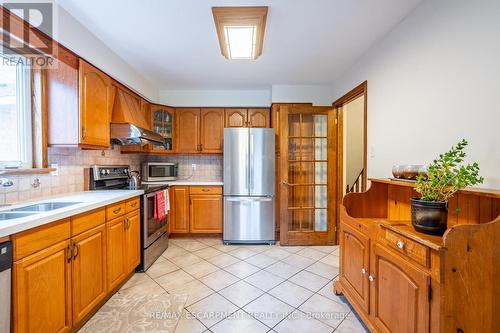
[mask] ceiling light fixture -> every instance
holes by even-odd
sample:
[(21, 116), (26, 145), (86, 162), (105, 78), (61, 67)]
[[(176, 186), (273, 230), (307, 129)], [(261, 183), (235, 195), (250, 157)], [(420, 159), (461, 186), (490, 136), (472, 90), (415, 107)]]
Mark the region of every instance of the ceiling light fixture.
[(254, 60), (261, 55), (262, 51), (268, 7), (213, 7), (212, 9), (221, 51), (222, 55), (227, 59), (235, 59)]

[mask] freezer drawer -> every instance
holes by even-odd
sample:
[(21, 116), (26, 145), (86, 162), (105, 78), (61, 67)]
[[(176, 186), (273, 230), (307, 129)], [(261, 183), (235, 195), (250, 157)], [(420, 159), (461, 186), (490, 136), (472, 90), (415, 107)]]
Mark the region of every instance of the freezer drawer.
[(275, 238), (275, 201), (274, 197), (224, 197), (224, 223), (223, 238), (224, 242), (232, 243), (267, 243), (274, 242)]

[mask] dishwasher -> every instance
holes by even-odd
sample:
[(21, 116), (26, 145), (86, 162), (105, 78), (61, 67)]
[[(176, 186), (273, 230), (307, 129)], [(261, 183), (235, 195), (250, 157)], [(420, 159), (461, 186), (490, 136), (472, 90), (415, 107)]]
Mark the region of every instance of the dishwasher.
[(0, 332), (10, 332), (11, 314), (11, 279), (12, 257), (12, 246), (11, 242), (0, 243), (0, 312)]

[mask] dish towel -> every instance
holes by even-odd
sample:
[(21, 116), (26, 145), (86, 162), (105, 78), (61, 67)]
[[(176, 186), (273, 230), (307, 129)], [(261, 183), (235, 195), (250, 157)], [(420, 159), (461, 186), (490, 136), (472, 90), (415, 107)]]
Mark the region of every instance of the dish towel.
[(162, 191), (164, 192), (165, 211), (166, 214), (168, 214), (168, 213), (170, 209), (170, 208), (169, 191), (167, 190)]
[(166, 210), (165, 195), (164, 191), (161, 191), (155, 194), (155, 219), (163, 220), (166, 216)]

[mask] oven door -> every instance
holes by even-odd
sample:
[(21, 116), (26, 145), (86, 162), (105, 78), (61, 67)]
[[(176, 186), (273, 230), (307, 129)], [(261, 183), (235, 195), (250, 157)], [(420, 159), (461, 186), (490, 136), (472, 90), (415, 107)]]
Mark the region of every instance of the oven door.
[(150, 163), (146, 164), (147, 171), (143, 173), (146, 175), (146, 181), (150, 182), (161, 181), (169, 181), (176, 180), (177, 176), (177, 165), (173, 163), (171, 164), (163, 164)]
[(147, 194), (143, 195), (144, 200), (143, 221), (144, 248), (148, 247), (166, 232), (166, 228), (168, 216), (168, 211), (165, 219), (155, 219), (154, 215), (156, 202), (155, 199), (155, 192)]

